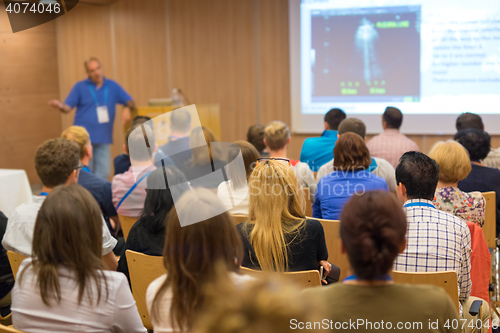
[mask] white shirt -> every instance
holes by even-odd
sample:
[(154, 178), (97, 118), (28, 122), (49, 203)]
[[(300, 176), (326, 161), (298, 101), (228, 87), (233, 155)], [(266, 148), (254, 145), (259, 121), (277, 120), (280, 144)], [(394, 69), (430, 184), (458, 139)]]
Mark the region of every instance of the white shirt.
[[(32, 252), (32, 246), (33, 234), (37, 215), (46, 197), (44, 196), (33, 196), (33, 201), (28, 203), (23, 204), (17, 207), (11, 217), (9, 218), (4, 236), (2, 240), (2, 244), (5, 249), (19, 253), (25, 256), (31, 256)], [(117, 240), (111, 236), (105, 221), (102, 217), (103, 247), (103, 256), (111, 252), (117, 244)]]
[[(378, 166), (371, 172), (374, 174), (385, 179), (389, 188), (389, 191), (396, 192), (396, 187), (395, 170), (393, 166), (386, 160), (381, 158), (373, 157)], [(333, 160), (332, 160), (320, 167), (316, 178), (318, 182), (323, 177), (333, 172)]]
[[(163, 297), (161, 301), (160, 308), (161, 306), (160, 316), (162, 316), (160, 322), (153, 320), (151, 314), (152, 304), (155, 297), (158, 291), (165, 281), (167, 276), (166, 274), (165, 274), (153, 281), (149, 286), (146, 293), (146, 301), (149, 314), (150, 313), (152, 325), (155, 333), (177, 332), (180, 330), (175, 330), (169, 317), (171, 304), (172, 294), (170, 290), (167, 290)], [(232, 279), (237, 286), (241, 286), (256, 279), (248, 275), (241, 275), (234, 273), (230, 273)]]
[(25, 269), (20, 283), (16, 280), (12, 293), (12, 318), (13, 324), (16, 329), (31, 333), (74, 332), (146, 332), (140, 317), (126, 277), (121, 273), (109, 271), (103, 271), (107, 283), (108, 297), (104, 288), (104, 280), (101, 286), (101, 300), (97, 305), (97, 287), (93, 280), (88, 287), (92, 288), (92, 303), (85, 292), (80, 304), (78, 304), (78, 290), (73, 272), (63, 267), (59, 268), (59, 281), (61, 293), (61, 300), (59, 304), (55, 299), (50, 301), (50, 306), (45, 305), (42, 300), (37, 282), (37, 277), (34, 273), (32, 266), (26, 267), (32, 261), (28, 257), (20, 266), (20, 273)]
[(217, 195), (220, 200), (224, 206), (230, 214), (240, 214), (247, 215), (249, 210), (249, 191), (248, 186), (245, 186), (235, 189), (234, 188), (231, 180), (220, 183), (217, 190)]
[(301, 188), (305, 187), (309, 188), (312, 200), (314, 196), (317, 184), (314, 174), (307, 163), (302, 162), (298, 162), (292, 167), (298, 180)]

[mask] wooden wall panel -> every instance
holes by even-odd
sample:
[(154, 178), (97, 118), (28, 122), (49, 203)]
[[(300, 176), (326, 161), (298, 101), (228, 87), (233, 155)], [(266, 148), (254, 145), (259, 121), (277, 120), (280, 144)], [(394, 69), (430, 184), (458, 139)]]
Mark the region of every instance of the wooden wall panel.
[(257, 17), (256, 22), (258, 30), (258, 77), (259, 122), (264, 125), (275, 120), (281, 120), (291, 127), (290, 100), (289, 52), (288, 15), (288, 1), (255, 0), (257, 7)]
[(36, 149), (45, 140), (58, 136), (61, 128), (61, 120), (59, 114), (49, 107), (48, 102), (51, 98), (59, 96), (59, 89), (55, 22), (49, 22), (43, 25), (13, 34), (3, 4), (0, 4), (0, 47), (0, 122), (3, 126), (0, 132), (0, 168), (12, 168), (23, 169), (27, 172), (30, 182), (35, 183), (40, 182), (34, 167), (34, 157)]
[(168, 19), (170, 34), (170, 43), (172, 86), (181, 88), (189, 98), (191, 103), (220, 103), (221, 110), (222, 141), (232, 141), (244, 138), (249, 125), (256, 122), (254, 31), (254, 0), (219, 0), (215, 1), (197, 0), (168, 0)]

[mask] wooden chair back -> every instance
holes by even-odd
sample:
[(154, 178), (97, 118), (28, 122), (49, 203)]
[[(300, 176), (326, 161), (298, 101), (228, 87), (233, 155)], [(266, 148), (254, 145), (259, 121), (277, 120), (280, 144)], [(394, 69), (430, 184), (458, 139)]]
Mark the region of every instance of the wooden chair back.
[(146, 292), (149, 285), (152, 282), (157, 278), (166, 273), (163, 263), (163, 257), (159, 256), (151, 256), (129, 250), (126, 250), (125, 255), (126, 255), (130, 278), (133, 296), (136, 302), (137, 308), (145, 327), (149, 330), (153, 329), (147, 308), (146, 301)]
[(425, 284), (437, 286), (443, 288), (446, 292), (451, 298), (456, 307), (458, 313), (459, 311), (459, 299), (458, 282), (457, 273), (454, 271), (428, 272), (413, 272), (393, 271), (391, 274), (393, 279), (395, 283), (418, 284)]
[(124, 239), (126, 242), (129, 233), (132, 227), (138, 219), (138, 217), (133, 217), (125, 216), (118, 214), (118, 219), (119, 217), (121, 227), (123, 232)]
[(340, 236), (340, 221), (336, 220), (317, 219), (322, 225), (324, 230), (325, 238), (329, 256), (328, 261), (336, 265), (340, 268), (341, 272), (339, 281), (341, 281), (349, 275), (351, 271), (351, 267), (346, 253), (342, 253), (342, 244)]
[(16, 278), (20, 266), (23, 260), (27, 257), (23, 255), (12, 251), (7, 251), (7, 254), (11, 268), (14, 278)]
[(309, 188), (305, 187), (301, 189), (303, 190), (305, 201), (305, 208), (304, 212), (306, 217), (312, 217), (312, 204), (310, 196), (310, 192)]
[(482, 194), (485, 199), (486, 203), (485, 212), (485, 219), (484, 224), (482, 228), (485, 238), (489, 248), (496, 249), (496, 194), (493, 190), (489, 192), (483, 192)]
[(233, 223), (235, 226), (248, 220), (248, 215), (237, 214), (235, 215), (231, 215), (233, 222)]
[[(303, 289), (305, 288), (321, 286), (321, 282), (320, 278), (319, 271), (315, 270), (307, 270), (309, 271), (290, 272), (280, 273), (289, 282), (293, 283)], [(259, 270), (253, 270), (245, 267), (241, 267), (241, 272), (244, 274), (250, 275), (256, 278), (258, 278), (266, 273)]]
[(8, 326), (0, 325), (0, 333), (23, 333), (23, 331), (18, 330)]

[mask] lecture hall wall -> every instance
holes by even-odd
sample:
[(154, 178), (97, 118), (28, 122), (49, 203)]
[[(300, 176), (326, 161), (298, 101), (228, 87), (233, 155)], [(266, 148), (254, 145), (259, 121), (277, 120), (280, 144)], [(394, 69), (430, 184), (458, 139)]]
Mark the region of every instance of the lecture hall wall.
[[(61, 115), (46, 105), (50, 98), (64, 99), (75, 82), (85, 78), (83, 61), (92, 55), (100, 58), (107, 77), (117, 80), (134, 98), (138, 105), (146, 105), (150, 98), (169, 97), (172, 87), (182, 88), (192, 103), (219, 103), (221, 108), (222, 142), (244, 139), (249, 125), (258, 122), (264, 124), (277, 119), (290, 124), (290, 107), (288, 43), (288, 0), (105, 0), (85, 0), (89, 2), (113, 2), (105, 5), (80, 4), (71, 11), (54, 22), (12, 35), (5, 12), (0, 13), (0, 122), (5, 128), (0, 134), (2, 144), (0, 148), (0, 168), (21, 168), (27, 170), (31, 184), (39, 182), (33, 164), (34, 152), (38, 144), (49, 138), (58, 136), (62, 129), (72, 124), (73, 115)], [(113, 156), (122, 153), (124, 131), (119, 118), (115, 123)], [(424, 152), (428, 151), (434, 142), (450, 137), (437, 136), (412, 136)], [(302, 142), (308, 136), (294, 134), (288, 157), (298, 159)], [(494, 147), (500, 146), (500, 137), (495, 137), (492, 142)]]

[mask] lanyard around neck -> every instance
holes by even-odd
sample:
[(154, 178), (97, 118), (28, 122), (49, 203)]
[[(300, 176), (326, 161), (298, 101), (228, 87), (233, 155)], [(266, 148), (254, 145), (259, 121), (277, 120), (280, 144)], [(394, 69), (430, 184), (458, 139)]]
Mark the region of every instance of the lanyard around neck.
[(407, 207), (412, 207), (421, 206), (426, 207), (435, 208), (435, 206), (429, 203), (423, 202), (413, 202), (404, 205), (405, 209)]
[[(96, 106), (99, 106), (99, 104), (96, 93), (97, 89), (96, 87), (94, 91), (94, 88), (91, 83), (88, 83), (88, 86), (92, 96), (96, 104)], [(104, 106), (108, 105), (107, 104), (108, 94), (108, 86), (103, 83), (104, 87)]]

